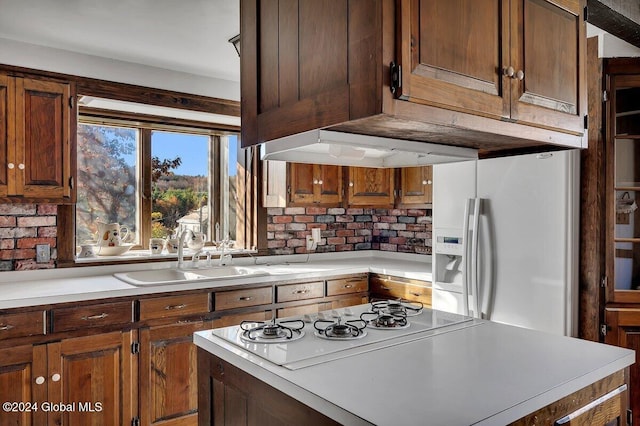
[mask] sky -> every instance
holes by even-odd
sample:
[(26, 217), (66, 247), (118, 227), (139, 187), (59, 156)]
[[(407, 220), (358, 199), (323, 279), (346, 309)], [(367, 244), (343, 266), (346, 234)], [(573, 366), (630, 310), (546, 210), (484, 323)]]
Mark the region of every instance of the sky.
[[(182, 160), (182, 165), (173, 171), (178, 175), (208, 175), (208, 151), (207, 146), (208, 136), (175, 133), (169, 132), (154, 131), (152, 134), (152, 155), (157, 156), (161, 159), (173, 159), (179, 156)], [(237, 136), (229, 136), (230, 147), (229, 160), (229, 175), (236, 175), (237, 145)]]

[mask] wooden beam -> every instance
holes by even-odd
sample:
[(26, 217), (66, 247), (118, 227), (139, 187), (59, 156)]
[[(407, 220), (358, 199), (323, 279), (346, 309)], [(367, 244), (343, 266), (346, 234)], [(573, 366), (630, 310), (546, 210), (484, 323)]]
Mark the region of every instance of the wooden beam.
[(640, 47), (640, 2), (636, 1), (622, 0), (587, 0), (587, 21), (597, 27), (635, 46)]

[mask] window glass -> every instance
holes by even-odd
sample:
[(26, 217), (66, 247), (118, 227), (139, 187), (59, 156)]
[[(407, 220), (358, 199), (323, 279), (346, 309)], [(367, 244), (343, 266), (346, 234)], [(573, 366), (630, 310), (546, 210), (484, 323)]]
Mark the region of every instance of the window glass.
[(152, 202), (151, 233), (152, 237), (164, 237), (179, 233), (183, 230), (190, 229), (196, 232), (203, 232), (210, 240), (210, 207), (209, 202), (211, 198), (209, 193), (210, 183), (209, 163), (210, 151), (210, 136), (161, 131), (153, 131), (151, 139), (152, 171)]
[(78, 124), (77, 150), (78, 178), (76, 213), (76, 244), (79, 245), (87, 241), (95, 241), (97, 237), (97, 222), (118, 223), (127, 227), (130, 232), (127, 242), (138, 243), (138, 226), (136, 222), (138, 205), (137, 200), (137, 177), (138, 131), (133, 128), (85, 124)]

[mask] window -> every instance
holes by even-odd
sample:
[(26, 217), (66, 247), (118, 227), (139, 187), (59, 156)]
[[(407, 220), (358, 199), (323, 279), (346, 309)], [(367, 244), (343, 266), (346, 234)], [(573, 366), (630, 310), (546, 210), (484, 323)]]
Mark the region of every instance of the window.
[(183, 128), (176, 126), (155, 126), (119, 120), (94, 119), (81, 116), (78, 128), (78, 200), (76, 210), (76, 245), (96, 240), (97, 222), (116, 222), (126, 226), (130, 232), (126, 242), (134, 243), (137, 248), (147, 248), (149, 237), (167, 237), (187, 229), (205, 233), (207, 241), (226, 238), (236, 240), (236, 182), (238, 135), (205, 129)]

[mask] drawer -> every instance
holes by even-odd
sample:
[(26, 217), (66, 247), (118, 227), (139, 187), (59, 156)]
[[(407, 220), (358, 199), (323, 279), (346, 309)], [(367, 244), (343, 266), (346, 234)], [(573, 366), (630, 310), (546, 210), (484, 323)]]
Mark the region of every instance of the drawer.
[(140, 315), (140, 320), (158, 319), (176, 317), (199, 314), (205, 314), (210, 312), (210, 302), (209, 293), (202, 293), (200, 294), (194, 294), (143, 299), (139, 301)]
[(36, 311), (12, 314), (6, 314), (0, 315), (0, 340), (46, 334), (45, 311), (41, 310)]
[(318, 281), (316, 282), (302, 283), (294, 284), (280, 285), (276, 287), (276, 302), (282, 302), (295, 301), (307, 299), (319, 298), (324, 296), (324, 281)]
[(255, 288), (216, 292), (214, 296), (215, 298), (215, 310), (221, 310), (268, 304), (272, 303), (272, 287), (263, 287), (259, 288)]
[(67, 308), (57, 308), (52, 310), (52, 314), (53, 332), (60, 332), (92, 327), (96, 327), (111, 326), (119, 324), (133, 323), (133, 302), (129, 301), (124, 302), (118, 302), (69, 307)]
[(213, 328), (228, 327), (226, 326), (239, 325), (243, 321), (267, 321), (272, 319), (272, 311), (263, 311), (247, 313), (229, 315), (225, 315), (213, 321)]
[(399, 298), (412, 301), (422, 302), (425, 306), (430, 307), (432, 303), (432, 288), (427, 286), (420, 285), (391, 280), (387, 279), (371, 278), (370, 286), (370, 290), (373, 297), (378, 297), (394, 299), (399, 299)]
[(368, 276), (364, 274), (356, 276), (342, 279), (327, 280), (327, 296), (332, 296), (351, 293), (364, 292), (368, 290)]
[(297, 316), (298, 317), (308, 314), (308, 315), (315, 314), (322, 311), (328, 310), (332, 308), (331, 302), (324, 302), (307, 305), (299, 306), (277, 309), (277, 318), (281, 318)]

